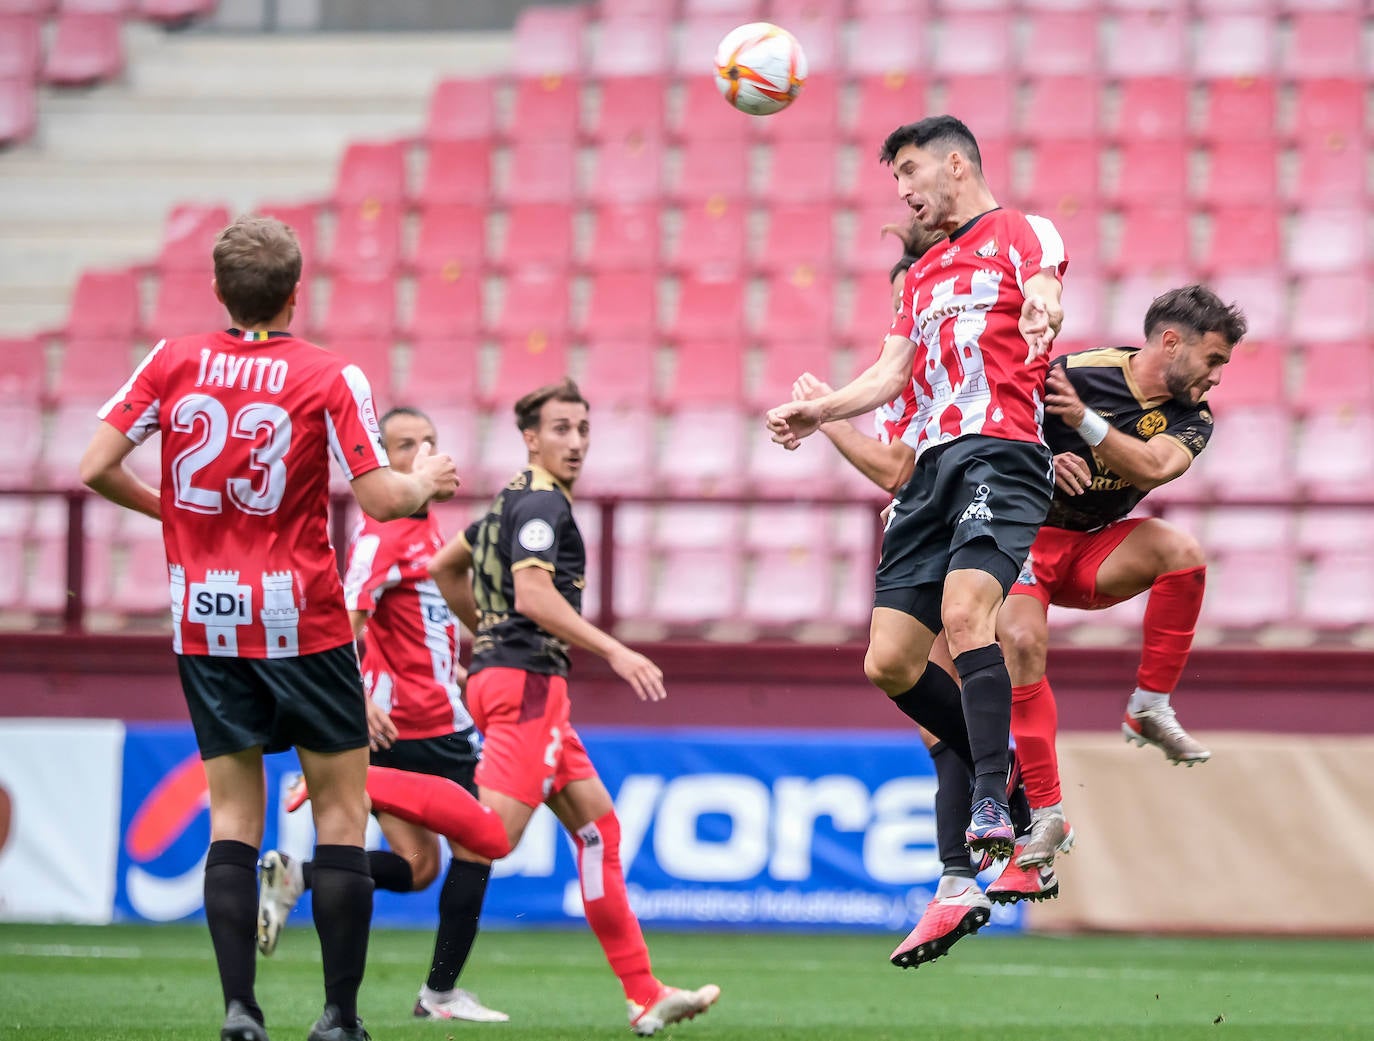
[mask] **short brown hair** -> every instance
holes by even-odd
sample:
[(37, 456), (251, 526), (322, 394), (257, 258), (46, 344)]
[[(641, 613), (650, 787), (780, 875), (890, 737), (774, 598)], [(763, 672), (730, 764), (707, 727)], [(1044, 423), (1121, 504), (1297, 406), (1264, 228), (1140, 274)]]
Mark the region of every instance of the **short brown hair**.
[(1248, 325), (1245, 315), (1236, 304), (1226, 304), (1213, 292), (1200, 284), (1190, 284), (1167, 292), (1154, 299), (1146, 314), (1143, 327), (1147, 341), (1167, 326), (1182, 327), (1199, 336), (1214, 332), (1220, 334), (1227, 343), (1234, 347), (1247, 333)]
[(580, 403), (589, 409), (590, 405), (581, 394), (577, 384), (570, 378), (566, 377), (559, 382), (543, 386), (527, 394), (518, 400), (514, 407), (518, 429), (522, 431), (536, 429), (540, 426), (542, 409), (548, 401), (558, 401), (568, 403)]
[(241, 216), (221, 232), (213, 248), (214, 275), (221, 296), (232, 320), (244, 326), (259, 325), (276, 317), (283, 309), (300, 279), (302, 267), (301, 251), (293, 230), (273, 217)]

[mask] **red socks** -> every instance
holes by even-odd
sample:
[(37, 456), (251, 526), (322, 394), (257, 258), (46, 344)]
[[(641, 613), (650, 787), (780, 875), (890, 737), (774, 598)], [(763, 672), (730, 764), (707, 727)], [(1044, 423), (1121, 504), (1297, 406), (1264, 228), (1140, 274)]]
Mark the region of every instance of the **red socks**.
[(501, 817), (482, 804), (460, 785), (446, 778), (381, 767), (368, 767), (366, 788), (375, 810), (386, 812), (445, 836), (482, 857), (493, 860), (500, 859), (512, 851)]
[(1033, 810), (1058, 804), (1062, 800), (1055, 742), (1057, 730), (1057, 706), (1048, 679), (1043, 677), (1034, 684), (1013, 687), (1011, 724), (1027, 798)]
[(576, 832), (577, 862), (586, 919), (601, 945), (610, 966), (621, 982), (628, 1000), (646, 1008), (656, 998), (662, 986), (651, 972), (649, 955), (638, 920), (630, 909), (619, 852), (621, 837), (618, 819), (613, 810), (601, 818), (584, 826)]
[(1144, 615), (1141, 662), (1137, 677), (1137, 686), (1151, 692), (1172, 693), (1176, 688), (1190, 651), (1204, 593), (1206, 568), (1201, 566), (1167, 573), (1157, 577), (1151, 585)]

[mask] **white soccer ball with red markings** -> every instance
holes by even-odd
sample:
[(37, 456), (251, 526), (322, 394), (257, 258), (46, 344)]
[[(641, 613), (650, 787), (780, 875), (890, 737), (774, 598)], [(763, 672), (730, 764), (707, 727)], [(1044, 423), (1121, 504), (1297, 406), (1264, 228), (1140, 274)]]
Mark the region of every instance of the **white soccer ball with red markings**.
[(739, 26), (726, 35), (718, 47), (716, 55), (717, 86), (728, 102), (737, 109), (750, 115), (768, 115), (782, 110), (795, 100), (802, 88), (807, 74), (807, 62), (801, 46), (788, 31), (770, 23), (757, 22)]

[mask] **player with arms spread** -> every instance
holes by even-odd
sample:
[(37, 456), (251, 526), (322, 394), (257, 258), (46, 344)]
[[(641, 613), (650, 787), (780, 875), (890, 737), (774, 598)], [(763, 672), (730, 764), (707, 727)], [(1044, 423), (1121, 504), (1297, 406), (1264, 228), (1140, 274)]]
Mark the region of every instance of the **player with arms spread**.
[[(234, 324), (226, 331), (161, 340), (102, 409), (100, 425), (80, 462), (83, 482), (116, 503), (162, 521), (168, 565), (174, 651), (209, 786), (212, 837), (205, 868), (205, 910), (225, 997), (224, 1041), (265, 1041), (267, 1036), (255, 994), (256, 867), (264, 820), (263, 752), (296, 747), (315, 796), (314, 917), (321, 944), (326, 1005), (309, 1034), (311, 1041), (362, 1041), (367, 1035), (356, 1016), (356, 997), (365, 967), (373, 888), (363, 844), (368, 731), (362, 682), (327, 521), (329, 456), (334, 455), (364, 512), (382, 521), (409, 516), (434, 498), (450, 497), (458, 486), (451, 458), (421, 449), (407, 475), (392, 470), (381, 446), (370, 386), (359, 368), (287, 332), (295, 306), (302, 260), (295, 236), (277, 220), (246, 216), (222, 231), (213, 248), (214, 289)], [(163, 435), (161, 492), (143, 483), (123, 465), (127, 454), (158, 430)]]
[[(474, 770), (479, 757), (480, 739), (462, 699), (459, 685), (467, 676), (457, 661), (457, 624), (428, 572), (429, 559), (445, 542), (434, 513), (427, 509), (409, 517), (382, 523), (364, 515), (352, 536), (344, 594), (355, 636), (362, 636), (362, 664), (373, 765), (448, 779), (475, 794)], [(453, 856), (439, 894), (439, 920), (430, 972), (413, 1008), (415, 1017), (503, 1023), (509, 1016), (483, 1006), (474, 994), (455, 985), (474, 943), (491, 868), (451, 841)], [(409, 893), (428, 887), (439, 874), (441, 850), (434, 831), (381, 810), (377, 817), (389, 850), (368, 850), (371, 873), (377, 889)], [(290, 910), (313, 881), (313, 864), (272, 849), (262, 856), (258, 943), (263, 954), (272, 955)], [(436, 448), (437, 435), (430, 418), (414, 408), (393, 408), (381, 418), (382, 443), (395, 470), (407, 473), (421, 445)], [(304, 793), (293, 790), (286, 804), (292, 810)]]
[(475, 635), (467, 694), (468, 705), (484, 738), (484, 753), (475, 773), (482, 803), (499, 815), (513, 849), (540, 803), (548, 804), (574, 842), (586, 918), (625, 991), (632, 1030), (643, 1036), (706, 1011), (720, 995), (714, 984), (687, 991), (663, 985), (653, 974), (640, 926), (629, 904), (619, 852), (621, 831), (614, 804), (571, 723), (567, 683), (570, 644), (601, 655), (642, 700), (657, 701), (667, 696), (657, 665), (583, 619), (580, 613), (585, 576), (585, 548), (572, 512), (571, 494), (589, 446), (588, 405), (575, 384), (567, 379), (525, 395), (514, 408), (531, 464), (496, 497), (487, 514), (435, 555), (429, 567), (455, 614)]
[[(865, 672), (904, 712), (944, 741), (966, 726), (975, 775), (967, 840), (974, 851), (1010, 855), (1014, 834), (1007, 803), (1011, 682), (996, 640), (996, 616), (1047, 510), (1052, 489), (1050, 453), (1043, 443), (1041, 394), (1049, 349), (1062, 320), (1060, 277), (1068, 263), (1062, 240), (1049, 220), (999, 208), (982, 174), (978, 146), (967, 126), (951, 116), (938, 116), (900, 127), (882, 144), (881, 159), (893, 166), (899, 192), (923, 229), (947, 232), (950, 242), (925, 254), (907, 273), (902, 306), (877, 362), (845, 387), (817, 398), (780, 404), (767, 415), (773, 439), (791, 450), (823, 424), (860, 414), (910, 393), (915, 407), (900, 437), (917, 455), (914, 473), (897, 498), (883, 539)], [(934, 640), (943, 628), (962, 683), (962, 691), (943, 670), (926, 668)]]

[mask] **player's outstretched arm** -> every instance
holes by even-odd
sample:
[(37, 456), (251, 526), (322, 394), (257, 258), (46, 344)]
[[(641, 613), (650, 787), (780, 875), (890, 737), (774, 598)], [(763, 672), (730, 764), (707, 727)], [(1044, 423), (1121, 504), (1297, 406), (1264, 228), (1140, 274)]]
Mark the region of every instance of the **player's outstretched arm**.
[[(835, 421), (821, 425), (820, 429), (847, 461), (888, 494), (895, 496), (909, 479), (914, 468), (914, 453), (909, 446), (901, 442), (885, 443), (873, 437), (866, 436), (847, 421)], [(832, 392), (831, 387), (808, 372), (802, 374), (794, 384), (793, 391), (794, 400), (811, 400)]]
[(641, 700), (656, 701), (667, 697), (661, 670), (647, 657), (629, 648), (582, 617), (557, 590), (550, 573), (539, 567), (524, 567), (513, 572), (517, 612), (534, 622), (542, 629), (559, 639), (590, 651), (605, 659), (614, 671), (631, 686)]
[(1091, 446), (1096, 456), (1114, 472), (1142, 491), (1148, 491), (1167, 483), (1184, 473), (1191, 465), (1192, 455), (1173, 437), (1159, 437), (1143, 440), (1116, 429), (1084, 403), (1062, 366), (1052, 365), (1046, 379), (1045, 407), (1048, 412), (1059, 416)]
[(1048, 355), (1063, 322), (1062, 295), (1062, 284), (1054, 273), (1048, 269), (1038, 272), (1024, 282), (1024, 301), (1018, 326), (1030, 349), (1030, 358)]
[(454, 496), (459, 483), (452, 457), (444, 453), (435, 453), (427, 443), (422, 443), (415, 456), (410, 473), (400, 473), (387, 467), (372, 470), (354, 479), (350, 487), (361, 508), (374, 519), (384, 521), (399, 519), (416, 513), (430, 500), (442, 501)]
[(916, 344), (904, 336), (888, 336), (878, 360), (846, 386), (814, 400), (789, 402), (769, 410), (766, 423), (774, 441), (790, 450), (797, 448), (800, 440), (814, 432), (824, 423), (851, 418), (892, 400), (901, 393), (910, 377)]
[(160, 498), (158, 491), (146, 484), (124, 466), (124, 460), (137, 445), (109, 423), (101, 421), (80, 462), (80, 479), (87, 487), (120, 506), (142, 513), (156, 520), (161, 520)]
[(466, 538), (461, 534), (451, 540), (430, 558), (428, 572), (454, 614), (470, 633), (476, 633), (478, 626), (478, 612), (471, 578), (472, 554)]

